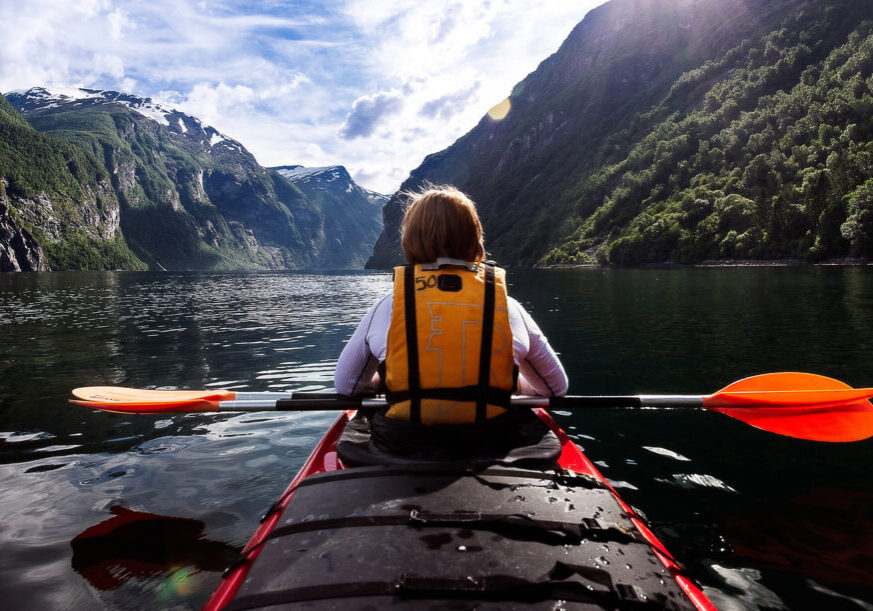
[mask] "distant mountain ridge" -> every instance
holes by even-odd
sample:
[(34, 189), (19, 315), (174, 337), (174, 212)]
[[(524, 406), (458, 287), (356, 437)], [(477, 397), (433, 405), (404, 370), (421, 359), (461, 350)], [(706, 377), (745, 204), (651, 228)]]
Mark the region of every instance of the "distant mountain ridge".
[[(362, 269), (372, 251), (372, 247), (382, 230), (382, 208), (390, 197), (363, 188), (356, 184), (344, 166), (306, 167), (297, 165), (268, 168), (288, 179), (311, 201), (316, 203), (324, 213), (327, 230), (331, 236), (330, 252), (336, 257), (334, 264), (342, 261), (345, 266)], [(356, 223), (348, 223), (349, 218), (357, 219)]]
[[(510, 111), (504, 120), (483, 117), (477, 126), (445, 150), (428, 156), (400, 188), (413, 191), (426, 183), (452, 183), (471, 195), (480, 208), (489, 253), (503, 264), (696, 262), (716, 258), (831, 258), (873, 255), (873, 123), (872, 0), (612, 0), (590, 11), (556, 52), (516, 86), (509, 97)], [(384, 208), (384, 228), (367, 266), (380, 269), (402, 262), (398, 238), (403, 202), (398, 192)]]
[[(149, 99), (118, 92), (84, 89), (70, 95), (35, 88), (8, 94), (8, 102), (45, 137), (80, 149), (104, 167), (106, 181), (114, 195), (119, 238), (140, 261), (138, 265), (158, 269), (203, 269), (224, 270), (247, 269), (343, 268), (358, 267), (370, 252), (375, 235), (355, 236), (355, 226), (380, 226), (380, 210), (368, 200), (363, 204), (354, 188), (341, 216), (332, 219), (314, 184), (309, 197), (281, 174), (260, 166), (243, 145), (187, 114), (161, 106)], [(7, 191), (10, 208), (33, 218), (29, 223), (38, 230), (42, 222), (31, 213), (33, 200), (22, 200), (18, 180), (10, 179)], [(68, 256), (55, 256), (49, 266), (54, 269), (83, 267), (72, 247), (65, 249)], [(64, 236), (41, 234), (38, 242), (47, 246), (65, 242)], [(84, 263), (91, 267), (118, 267), (118, 263), (107, 260)], [(15, 155), (11, 150), (4, 164), (16, 171)], [(92, 217), (95, 206), (79, 202)]]

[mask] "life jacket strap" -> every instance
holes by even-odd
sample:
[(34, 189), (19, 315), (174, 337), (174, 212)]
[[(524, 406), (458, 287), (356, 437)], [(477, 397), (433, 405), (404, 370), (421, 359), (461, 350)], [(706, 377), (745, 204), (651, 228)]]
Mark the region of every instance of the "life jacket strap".
[(479, 391), (476, 403), (476, 421), (481, 422), (487, 420), (487, 395), (490, 384), (490, 376), (494, 318), (495, 308), (495, 276), (494, 265), (484, 264), (485, 273), (484, 277), (485, 283), (484, 307), (479, 365), (479, 379), (478, 383)]
[(408, 366), (408, 386), (410, 398), (409, 418), (411, 423), (421, 423), (421, 407), (418, 339), (416, 316), (414, 281), (415, 265), (407, 265), (404, 272), (405, 314), (406, 337)]

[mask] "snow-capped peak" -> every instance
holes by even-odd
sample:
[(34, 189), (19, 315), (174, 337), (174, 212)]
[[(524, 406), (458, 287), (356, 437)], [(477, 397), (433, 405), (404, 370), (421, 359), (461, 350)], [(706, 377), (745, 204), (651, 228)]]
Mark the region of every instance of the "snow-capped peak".
[[(202, 124), (200, 120), (175, 109), (155, 102), (150, 98), (115, 91), (72, 87), (54, 87), (50, 89), (43, 87), (34, 87), (28, 90), (10, 92), (7, 96), (12, 95), (16, 98), (19, 106), (40, 110), (65, 106), (75, 107), (89, 103), (111, 103), (120, 104), (141, 115), (190, 138), (203, 140), (210, 147), (220, 143), (231, 149), (241, 149), (240, 144), (209, 126)], [(193, 129), (195, 133), (188, 133)]]

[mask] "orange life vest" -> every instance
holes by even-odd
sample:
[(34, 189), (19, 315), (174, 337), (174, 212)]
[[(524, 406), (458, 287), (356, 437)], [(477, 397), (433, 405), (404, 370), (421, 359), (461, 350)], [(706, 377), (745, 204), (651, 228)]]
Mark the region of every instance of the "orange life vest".
[(389, 407), (386, 416), (396, 419), (425, 424), (452, 424), (482, 421), (503, 414), (509, 406), (517, 374), (514, 363), (504, 270), (489, 264), (474, 265), (454, 260), (447, 266), (443, 260), (436, 263), (395, 268), (393, 307), (388, 334), (384, 379)]

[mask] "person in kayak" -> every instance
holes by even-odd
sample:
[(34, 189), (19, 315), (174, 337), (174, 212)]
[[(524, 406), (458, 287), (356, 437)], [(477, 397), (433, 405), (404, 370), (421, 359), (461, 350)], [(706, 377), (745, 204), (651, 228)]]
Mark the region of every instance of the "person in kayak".
[[(401, 227), (401, 246), (409, 265), (394, 268), (394, 290), (371, 307), (340, 354), (335, 374), (335, 386), (338, 394), (353, 395), (384, 391), (389, 405), (387, 412), (373, 418), (373, 436), (395, 451), (404, 452), (402, 440), (413, 438), (418, 449), (425, 437), (432, 437), (434, 446), (461, 444), (457, 435), (467, 432), (477, 445), (482, 444), (479, 435), (499, 431), (503, 437), (523, 424), (518, 415), (528, 410), (507, 410), (512, 393), (544, 396), (565, 395), (569, 380), (558, 357), (533, 319), (517, 301), (506, 294), (505, 271), (485, 260), (483, 233), (474, 202), (454, 187), (434, 187), (411, 196)], [(448, 431), (448, 435), (434, 434), (435, 430)]]

